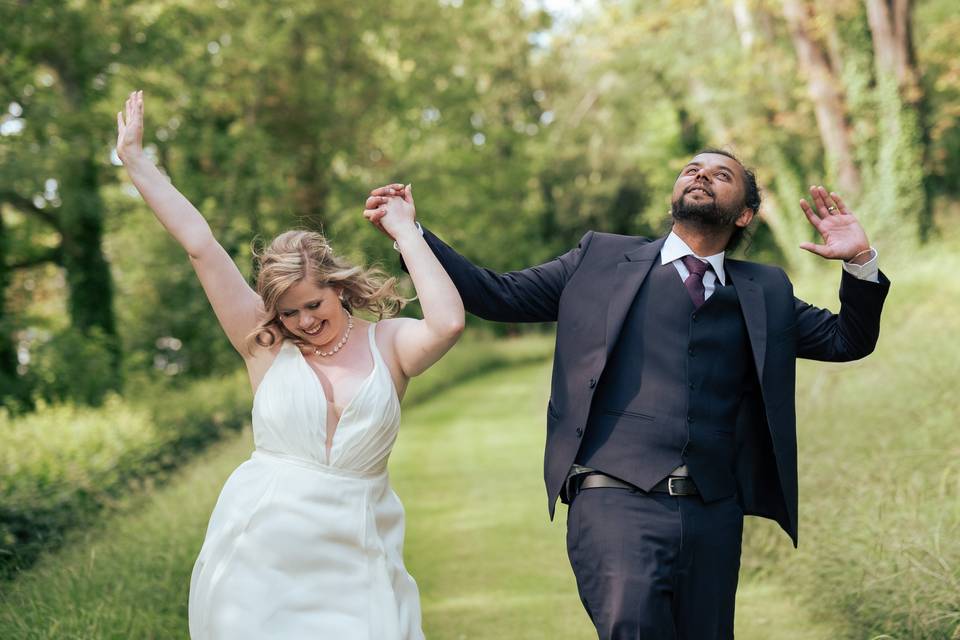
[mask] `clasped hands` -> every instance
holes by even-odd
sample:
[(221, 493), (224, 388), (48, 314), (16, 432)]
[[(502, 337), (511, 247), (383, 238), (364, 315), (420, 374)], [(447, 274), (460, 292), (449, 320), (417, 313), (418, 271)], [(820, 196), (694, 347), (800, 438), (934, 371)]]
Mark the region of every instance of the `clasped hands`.
[(414, 234), (419, 235), (416, 225), (416, 214), (411, 185), (390, 184), (371, 191), (365, 203), (364, 218), (383, 233), (395, 241), (401, 241), (403, 234)]

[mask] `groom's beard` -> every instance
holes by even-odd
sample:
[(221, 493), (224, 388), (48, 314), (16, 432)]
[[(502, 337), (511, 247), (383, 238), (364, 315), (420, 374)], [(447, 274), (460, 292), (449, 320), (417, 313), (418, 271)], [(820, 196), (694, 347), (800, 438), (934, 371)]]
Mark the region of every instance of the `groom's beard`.
[(697, 226), (716, 228), (731, 228), (740, 215), (742, 207), (730, 207), (724, 208), (717, 205), (715, 200), (703, 203), (686, 203), (684, 194), (672, 202), (671, 213), (674, 220), (691, 223)]

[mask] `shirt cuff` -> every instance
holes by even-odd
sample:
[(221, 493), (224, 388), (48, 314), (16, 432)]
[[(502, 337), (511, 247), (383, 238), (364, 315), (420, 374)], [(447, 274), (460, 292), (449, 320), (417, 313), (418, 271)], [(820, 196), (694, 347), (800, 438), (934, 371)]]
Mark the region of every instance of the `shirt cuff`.
[(872, 254), (870, 260), (862, 265), (854, 264), (844, 261), (842, 263), (843, 270), (858, 279), (878, 283), (879, 279), (878, 254), (877, 250), (871, 246), (870, 250)]
[[(421, 236), (425, 235), (423, 229), (421, 225), (418, 221), (415, 221), (415, 224)], [(400, 249), (398, 244), (395, 240), (393, 244), (393, 249), (398, 252), (400, 252)]]

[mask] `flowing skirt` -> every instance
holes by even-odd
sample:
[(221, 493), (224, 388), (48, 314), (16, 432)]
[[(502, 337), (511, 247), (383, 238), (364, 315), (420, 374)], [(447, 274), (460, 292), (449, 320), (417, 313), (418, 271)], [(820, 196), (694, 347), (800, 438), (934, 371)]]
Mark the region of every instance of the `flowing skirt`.
[(231, 474), (218, 499), (190, 582), (189, 629), (193, 640), (297, 639), (308, 638), (344, 640), (422, 640), (419, 590), (403, 564), (404, 511), (400, 501), (390, 487), (387, 474), (363, 477), (301, 459), (258, 451)]

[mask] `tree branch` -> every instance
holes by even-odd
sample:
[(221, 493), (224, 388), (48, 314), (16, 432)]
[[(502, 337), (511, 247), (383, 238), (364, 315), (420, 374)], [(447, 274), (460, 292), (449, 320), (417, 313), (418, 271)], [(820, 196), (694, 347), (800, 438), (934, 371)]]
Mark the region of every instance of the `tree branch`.
[(34, 255), (6, 265), (8, 269), (13, 270), (28, 268), (51, 262), (57, 264), (61, 264), (61, 252), (60, 248), (52, 248)]
[(55, 216), (49, 212), (36, 206), (30, 199), (13, 192), (8, 191), (0, 192), (0, 202), (6, 202), (22, 212), (32, 214), (58, 231), (60, 230), (60, 226), (59, 222)]

